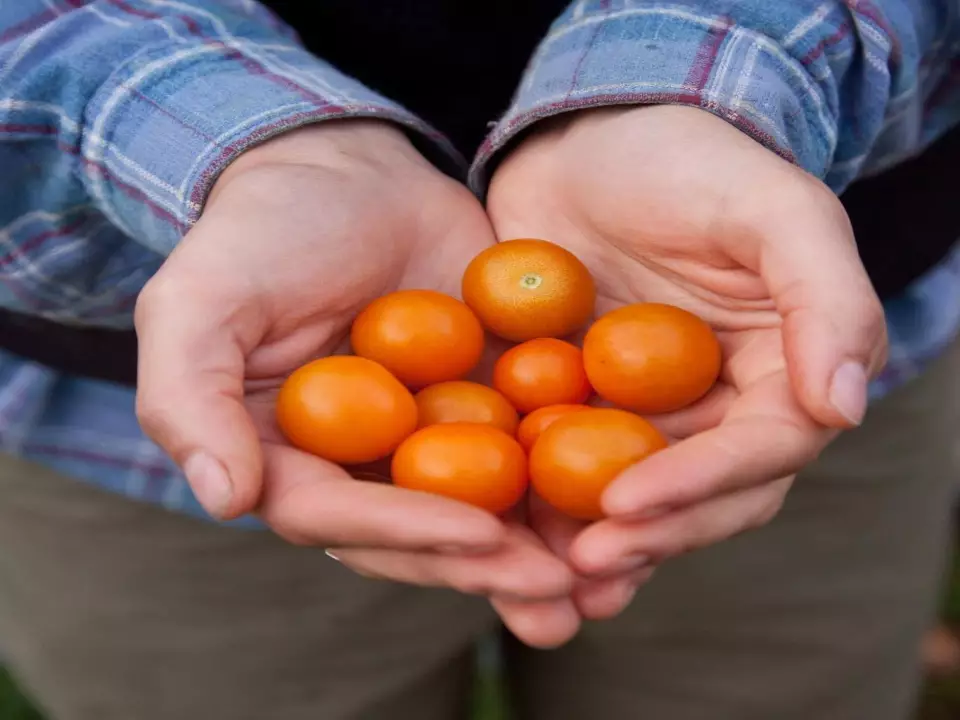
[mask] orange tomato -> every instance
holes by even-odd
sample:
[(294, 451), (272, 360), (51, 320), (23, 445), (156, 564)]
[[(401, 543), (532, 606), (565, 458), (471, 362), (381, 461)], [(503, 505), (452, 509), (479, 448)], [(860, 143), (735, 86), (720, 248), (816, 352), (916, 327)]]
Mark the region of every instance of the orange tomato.
[(522, 447), (529, 453), (537, 440), (543, 432), (557, 420), (572, 413), (594, 409), (587, 405), (569, 404), (562, 404), (543, 407), (536, 410), (525, 417), (517, 429), (516, 436)]
[(581, 520), (597, 520), (602, 518), (601, 498), (605, 489), (622, 471), (651, 454), (667, 446), (666, 440), (652, 425), (642, 418), (626, 411), (613, 409), (592, 409), (584, 412), (572, 413), (557, 420), (544, 431), (533, 447), (529, 459), (530, 484), (542, 499), (563, 513)]
[(354, 321), (351, 333), (353, 353), (379, 362), (404, 383), (413, 388), (464, 377), (479, 363), (484, 347), (484, 331), (478, 319), (466, 305), (453, 297), (430, 290), (401, 290), (381, 297), (366, 307)]
[(591, 390), (583, 364), (582, 350), (571, 344), (554, 338), (538, 338), (513, 347), (500, 357), (494, 367), (493, 385), (522, 413), (528, 413), (542, 407), (560, 404), (581, 404), (588, 398)]
[(488, 329), (500, 337), (516, 342), (542, 337), (564, 337), (581, 329), (592, 316), (595, 300), (595, 285), (590, 272), (576, 256), (557, 245), (542, 240), (519, 239), (502, 242), (481, 252), (467, 267), (462, 280), (462, 293), (464, 300), (474, 311)]
[(478, 383), (463, 381), (452, 381), (429, 386), (415, 395), (419, 415), (419, 427), (444, 423), (461, 422), (491, 425), (511, 435), (515, 433), (519, 422), (518, 413), (505, 397), (494, 389)]
[(314, 361), (298, 369), (283, 383), (277, 399), (276, 416), (280, 428), (291, 444), (303, 450), (340, 464), (356, 464), (375, 461), (390, 454), (417, 427), (417, 408), (412, 394), (382, 366), (371, 360), (352, 356), (331, 356)]
[(394, 484), (400, 487), (437, 494), (482, 508), (494, 514), (502, 514), (519, 502), (527, 489), (527, 457), (517, 441), (502, 431), (489, 425), (461, 423), (430, 425), (419, 430), (405, 440), (393, 455), (392, 474)]
[(718, 339), (708, 324), (694, 314), (674, 306), (652, 303), (640, 303), (619, 308), (600, 317), (586, 333), (583, 348), (585, 369), (591, 384), (600, 396), (614, 404), (638, 412), (651, 414), (669, 412), (688, 406), (706, 394), (717, 380), (721, 367), (722, 353)]

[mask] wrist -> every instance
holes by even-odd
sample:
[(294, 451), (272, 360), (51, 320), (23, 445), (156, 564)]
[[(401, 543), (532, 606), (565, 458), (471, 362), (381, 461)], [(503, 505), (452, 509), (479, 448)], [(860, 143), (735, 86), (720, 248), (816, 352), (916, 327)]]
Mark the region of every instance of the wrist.
[(365, 166), (379, 172), (386, 172), (398, 163), (411, 162), (426, 162), (420, 156), (402, 129), (389, 121), (366, 118), (330, 120), (303, 126), (276, 136), (244, 152), (225, 168), (213, 185), (208, 198), (208, 204), (214, 201), (219, 194), (238, 177), (271, 167), (294, 166), (301, 168), (313, 167), (341, 170)]

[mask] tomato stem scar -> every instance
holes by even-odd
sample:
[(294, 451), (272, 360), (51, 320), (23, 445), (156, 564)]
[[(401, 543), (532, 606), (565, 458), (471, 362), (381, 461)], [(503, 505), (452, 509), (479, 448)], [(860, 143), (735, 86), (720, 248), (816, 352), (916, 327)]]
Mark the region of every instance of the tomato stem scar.
[(527, 273), (521, 277), (519, 285), (526, 289), (536, 289), (542, 284), (543, 280), (541, 275), (534, 273)]

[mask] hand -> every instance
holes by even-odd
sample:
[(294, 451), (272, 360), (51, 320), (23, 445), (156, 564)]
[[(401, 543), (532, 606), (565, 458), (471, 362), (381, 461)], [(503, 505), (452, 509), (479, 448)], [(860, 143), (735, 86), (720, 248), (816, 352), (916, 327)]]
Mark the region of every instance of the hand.
[[(373, 298), (402, 287), (431, 288), (456, 294), (463, 269), (475, 254), (493, 242), (492, 231), (480, 205), (468, 191), (427, 164), (400, 131), (379, 122), (350, 120), (316, 125), (284, 135), (244, 154), (218, 179), (201, 218), (141, 294), (135, 315), (140, 344), (138, 410), (143, 429), (181, 465), (198, 498), (215, 518), (232, 518), (255, 510), (276, 533), (295, 543), (322, 546), (362, 574), (422, 585), (449, 586), (463, 591), (524, 600), (568, 604), (572, 573), (526, 529), (506, 525), (483, 511), (442, 498), (352, 478), (341, 468), (291, 447), (280, 434), (274, 422), (275, 395), (285, 376), (310, 359), (343, 350), (353, 316)], [(519, 620), (515, 624), (530, 644), (551, 644), (550, 626)]]
[(796, 472), (815, 458), (840, 429), (857, 426), (866, 410), (868, 380), (885, 361), (886, 341), (883, 311), (860, 262), (849, 223), (840, 203), (826, 187), (716, 117), (698, 109), (661, 106), (587, 111), (567, 117), (526, 139), (496, 170), (489, 193), (488, 211), (499, 238), (540, 237), (567, 246), (589, 266), (598, 281), (598, 312), (628, 303), (658, 301), (682, 306), (707, 320), (718, 331), (725, 354), (722, 381), (704, 400), (687, 410), (654, 419), (676, 443), (623, 473), (608, 489), (602, 502), (610, 518), (585, 529), (569, 545), (570, 563), (584, 577), (625, 571), (719, 541), (771, 521), (781, 506)]

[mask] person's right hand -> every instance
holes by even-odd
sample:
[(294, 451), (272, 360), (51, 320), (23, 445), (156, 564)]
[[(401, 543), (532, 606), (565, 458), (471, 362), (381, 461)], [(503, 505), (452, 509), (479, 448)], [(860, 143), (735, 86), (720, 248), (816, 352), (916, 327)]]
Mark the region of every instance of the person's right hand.
[(293, 370), (312, 359), (342, 350), (353, 317), (373, 298), (403, 287), (430, 288), (456, 295), (465, 265), (495, 239), (481, 205), (467, 190), (429, 165), (397, 128), (375, 121), (352, 120), (319, 124), (283, 135), (245, 153), (218, 179), (201, 218), (141, 293), (135, 315), (140, 344), (138, 412), (143, 429), (182, 467), (198, 499), (213, 516), (224, 520), (255, 511), (279, 535), (293, 542), (329, 548), (344, 563), (363, 574), (414, 584), (448, 587), (522, 602), (504, 618), (521, 638), (532, 645), (550, 645), (578, 621), (569, 597), (573, 574), (526, 528), (508, 525), (480, 510), (443, 498), (353, 478), (341, 468), (289, 446), (275, 426), (274, 407), (278, 387)]

